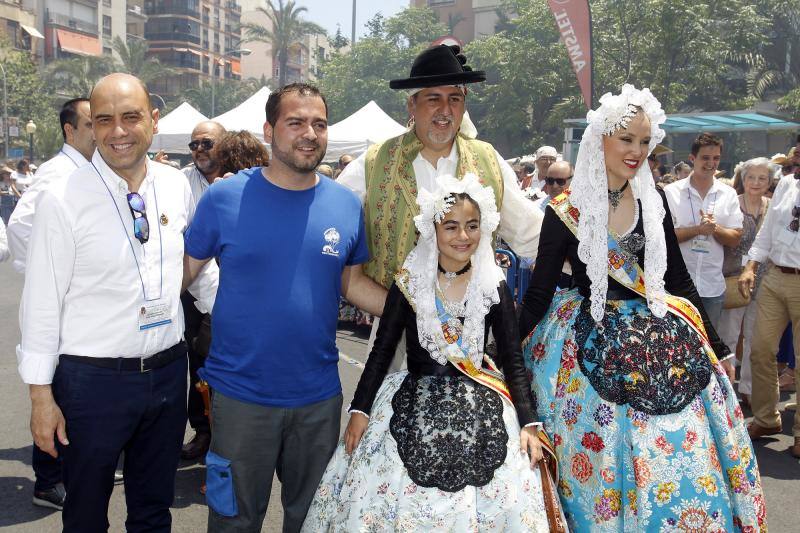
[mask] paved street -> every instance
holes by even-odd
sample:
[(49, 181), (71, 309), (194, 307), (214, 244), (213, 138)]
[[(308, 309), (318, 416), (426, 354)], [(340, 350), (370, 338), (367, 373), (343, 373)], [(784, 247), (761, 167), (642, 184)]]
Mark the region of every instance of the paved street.
[[(7, 263), (0, 266), (0, 347), (0, 429), (0, 531), (46, 533), (60, 531), (60, 513), (32, 506), (30, 502), (33, 484), (33, 475), (30, 467), (31, 441), (29, 430), (29, 403), (26, 389), (19, 379), (16, 368), (15, 347), (19, 339), (18, 318), (18, 303), (23, 281)], [(786, 450), (791, 444), (791, 411), (784, 412), (784, 434), (777, 438), (766, 439), (755, 445), (766, 493), (770, 530), (774, 532), (792, 532), (798, 530), (796, 514), (800, 497), (800, 462), (792, 458)], [(207, 510), (202, 496), (198, 490), (203, 478), (203, 468), (199, 465), (183, 464), (177, 474), (177, 492), (173, 510), (173, 529), (177, 532), (205, 532)], [(341, 330), (338, 336), (338, 345), (343, 356), (340, 366), (346, 406), (351, 397), (360, 372), (359, 362), (365, 359), (366, 341), (349, 331)], [(125, 514), (124, 493), (122, 486), (116, 486), (109, 510), (110, 530), (114, 532), (124, 531), (123, 526)], [(281, 520), (279, 487), (276, 481), (263, 531), (270, 532), (280, 531)], [(783, 401), (794, 401), (795, 394), (782, 396)], [(343, 429), (346, 419), (343, 413)]]

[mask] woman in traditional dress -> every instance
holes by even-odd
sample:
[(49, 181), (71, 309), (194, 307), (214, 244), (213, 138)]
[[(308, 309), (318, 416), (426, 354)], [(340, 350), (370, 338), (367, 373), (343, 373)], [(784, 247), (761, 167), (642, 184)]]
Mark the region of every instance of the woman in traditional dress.
[[(389, 292), (375, 342), (355, 392), (345, 436), (328, 466), (307, 516), (303, 531), (549, 531), (539, 472), (533, 468), (542, 456), (534, 407), (521, 353), (513, 300), (493, 257), (492, 234), (499, 222), (493, 189), (481, 186), (474, 174), (460, 179), (440, 177), (436, 192), (419, 191), (420, 214), (414, 219), (420, 234), (417, 246), (411, 251)], [(402, 333), (406, 333), (408, 370), (385, 376)], [(484, 355), (485, 339), (491, 329), (497, 345), (497, 366)]]
[[(765, 506), (756, 460), (731, 383), (714, 353), (730, 354), (710, 325), (681, 256), (666, 200), (656, 189), (645, 159), (665, 134), (659, 126), (667, 118), (651, 92), (624, 85), (620, 95), (604, 94), (599, 110), (589, 112), (570, 191), (551, 201), (546, 212), (533, 279), (524, 299), (519, 328), (525, 340), (524, 353), (541, 421), (553, 440), (560, 465), (559, 491), (570, 528), (579, 531), (690, 531), (721, 532), (766, 530)], [(565, 258), (572, 264), (574, 289), (553, 293)]]

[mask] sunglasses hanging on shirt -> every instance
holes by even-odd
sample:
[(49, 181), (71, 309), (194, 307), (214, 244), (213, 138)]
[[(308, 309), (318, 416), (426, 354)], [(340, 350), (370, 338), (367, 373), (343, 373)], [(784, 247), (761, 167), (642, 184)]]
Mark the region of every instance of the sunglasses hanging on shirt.
[(129, 193), (126, 197), (134, 222), (134, 235), (141, 244), (145, 244), (149, 239), (149, 224), (146, 215), (144, 199), (137, 193)]
[(796, 233), (800, 230), (800, 205), (795, 205), (792, 210), (791, 215), (793, 218), (788, 227), (789, 230)]

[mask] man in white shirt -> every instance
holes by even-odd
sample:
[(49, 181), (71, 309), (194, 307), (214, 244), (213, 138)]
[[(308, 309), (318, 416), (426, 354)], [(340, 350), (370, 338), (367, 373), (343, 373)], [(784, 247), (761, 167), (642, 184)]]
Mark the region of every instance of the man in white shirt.
[(59, 115), (64, 144), (57, 154), (38, 168), (33, 184), (20, 199), (9, 220), (8, 229), (9, 246), (13, 256), (13, 266), (17, 272), (24, 273), (28, 243), (35, 211), (36, 201), (42, 191), (58, 178), (66, 178), (76, 169), (88, 163), (95, 149), (89, 102), (88, 98), (75, 98), (64, 103)]
[[(388, 288), (395, 273), (402, 263), (410, 248), (386, 258), (376, 257), (376, 253), (383, 253), (373, 240), (380, 215), (371, 204), (371, 195), (398, 177), (371, 163), (383, 156), (382, 151), (401, 142), (405, 155), (413, 151), (416, 155), (401, 163), (410, 163), (410, 194), (390, 199), (410, 215), (415, 209), (416, 188), (433, 190), (437, 177), (444, 175), (458, 175), (472, 163), (471, 169), (487, 184), (497, 188), (496, 194), (501, 219), (498, 233), (517, 254), (529, 257), (536, 256), (540, 226), (543, 216), (521, 193), (514, 170), (490, 145), (466, 136), (461, 130), (466, 104), (466, 84), (484, 81), (485, 73), (461, 67), (466, 60), (458, 47), (441, 45), (422, 52), (415, 61), (409, 78), (390, 82), (392, 88), (409, 90), (408, 109), (415, 125), (404, 135), (375, 146), (348, 165), (336, 181), (354, 191), (366, 206), (366, 223), (371, 236), (369, 244), (373, 258), (364, 270), (374, 279)], [(395, 242), (406, 238), (406, 226), (410, 225), (413, 234), (413, 222), (409, 216), (395, 225), (394, 234), (385, 234), (381, 240), (387, 241), (387, 247), (393, 247)], [(468, 157), (461, 157), (458, 146), (475, 147)], [(387, 264), (378, 274), (371, 266), (386, 259)], [(367, 166), (373, 169), (372, 176), (367, 176)], [(400, 243), (400, 249), (414, 243)]]
[[(85, 98), (76, 98), (65, 102), (62, 106), (59, 116), (64, 144), (56, 156), (42, 164), (36, 172), (34, 182), (20, 199), (10, 218), (7, 230), (9, 248), (14, 258), (13, 265), (18, 273), (25, 273), (26, 256), (35, 212), (36, 201), (41, 192), (57, 179), (66, 179), (73, 171), (87, 163), (95, 149), (94, 137), (92, 129), (89, 100)], [(36, 505), (58, 509), (62, 508), (65, 495), (61, 475), (61, 460), (43, 452), (34, 444), (31, 464), (35, 475), (34, 491), (32, 501)]]
[[(446, 175), (461, 177), (468, 172), (476, 173), (483, 184), (493, 188), (501, 217), (498, 234), (519, 256), (532, 257), (536, 256), (543, 213), (526, 198), (520, 189), (515, 172), (490, 144), (475, 139), (474, 126), (465, 121), (467, 84), (485, 81), (485, 72), (471, 70), (458, 46), (439, 45), (425, 50), (414, 60), (409, 78), (390, 81), (390, 88), (408, 91), (407, 106), (413, 125), (405, 134), (376, 145), (349, 164), (336, 181), (354, 191), (364, 205), (370, 259), (363, 269), (367, 275), (388, 290), (407, 255), (416, 243), (416, 230), (412, 218), (417, 213), (416, 196), (419, 189), (434, 190), (437, 178)], [(374, 338), (379, 322), (374, 320), (370, 344)], [(401, 342), (396, 353), (402, 354), (405, 348)]]
[[(31, 386), (31, 429), (36, 445), (48, 454), (63, 456), (63, 474), (67, 497), (62, 514), (64, 532), (107, 531), (107, 510), (118, 459), (124, 450), (124, 474), (128, 515), (125, 526), (129, 532), (170, 530), (175, 475), (186, 421), (186, 348), (183, 342), (183, 319), (179, 298), (183, 274), (183, 233), (194, 213), (189, 186), (178, 170), (148, 161), (146, 154), (156, 130), (158, 111), (151, 108), (148, 92), (141, 80), (126, 74), (111, 74), (98, 82), (90, 96), (93, 130), (98, 147), (91, 161), (65, 179), (57, 180), (40, 194), (34, 219), (20, 313), (22, 339), (17, 351), (21, 378)], [(206, 272), (194, 287), (210, 309), (217, 281), (214, 272)]]
[[(796, 357), (800, 352), (800, 166), (794, 174), (783, 177), (777, 187), (762, 225), (748, 253), (748, 262), (739, 279), (739, 291), (748, 296), (755, 285), (755, 273), (761, 263), (770, 260), (773, 264), (764, 276), (756, 298), (757, 314), (753, 339), (751, 345), (751, 359), (753, 384), (751, 402), (754, 419), (748, 427), (748, 432), (753, 439), (782, 432), (781, 416), (777, 408), (779, 392), (776, 356), (781, 335), (791, 321), (793, 329), (794, 352)], [(794, 457), (800, 458), (800, 412), (796, 411), (793, 424), (794, 445), (789, 449)], [(800, 379), (800, 367), (795, 367), (795, 380)]]
[[(669, 184), (664, 190), (673, 218), (676, 233), (684, 260), (711, 322), (715, 329), (718, 325), (725, 296), (725, 281), (722, 271), (724, 246), (737, 247), (742, 237), (743, 217), (736, 191), (731, 187), (720, 182), (714, 176), (719, 165), (723, 145), (722, 139), (712, 133), (701, 133), (692, 145), (690, 159), (695, 166), (690, 178)], [(729, 354), (717, 354), (721, 359)]]
[(557, 161), (558, 153), (554, 147), (550, 146), (542, 146), (535, 151), (535, 169), (528, 177), (527, 181), (530, 187), (534, 189), (543, 190), (545, 185), (545, 179), (550, 165)]
[[(206, 454), (211, 440), (210, 423), (205, 413), (205, 406), (201, 394), (195, 386), (200, 380), (198, 370), (203, 366), (205, 354), (201, 354), (193, 347), (204, 320), (207, 320), (207, 314), (200, 313), (194, 304), (195, 298), (187, 292), (181, 298), (185, 321), (185, 337), (188, 347), (190, 384), (188, 394), (188, 413), (189, 423), (195, 432), (194, 437), (182, 447), (181, 458), (185, 460), (195, 460)], [(193, 163), (181, 169), (188, 181), (192, 194), (192, 200), (195, 207), (214, 180), (222, 175), (216, 147), (226, 130), (220, 123), (212, 121), (203, 121), (196, 125), (192, 132), (189, 147), (191, 152)]]

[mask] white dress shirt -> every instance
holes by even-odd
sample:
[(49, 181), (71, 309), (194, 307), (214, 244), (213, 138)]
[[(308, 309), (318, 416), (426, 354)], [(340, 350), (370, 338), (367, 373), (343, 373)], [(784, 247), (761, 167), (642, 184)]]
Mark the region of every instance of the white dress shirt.
[[(133, 236), (133, 218), (126, 199), (128, 184), (108, 167), (98, 152), (94, 153), (91, 165), (82, 166), (67, 178), (55, 181), (40, 194), (30, 240), (27, 271), (20, 309), (21, 343), (17, 348), (19, 371), (24, 382), (31, 384), (50, 384), (60, 353), (94, 357), (145, 357), (162, 351), (178, 343), (183, 336), (184, 320), (179, 298), (183, 274), (184, 232), (194, 213), (191, 193), (185, 179), (177, 169), (147, 161), (147, 174), (138, 191), (145, 203), (150, 230), (149, 240), (143, 245)], [(139, 314), (146, 300), (158, 299), (168, 306), (167, 316), (171, 323), (140, 331)], [(193, 286), (194, 294), (212, 306), (219, 274), (212, 261)]]
[[(697, 190), (692, 186), (691, 177), (667, 185), (664, 190), (672, 215), (675, 228), (698, 226), (701, 222), (700, 210), (709, 215), (713, 214), (717, 225), (732, 229), (743, 229), (743, 216), (735, 189), (715, 179), (705, 198), (701, 198)], [(699, 295), (706, 298), (716, 297), (724, 294), (726, 286), (722, 270), (724, 247), (712, 236), (699, 236), (680, 243), (682, 255)]]
[(197, 168), (195, 164), (191, 164), (180, 170), (184, 173), (189, 184), (192, 196), (193, 202), (195, 209), (203, 194), (207, 191), (210, 186), (210, 184), (206, 178)]
[(800, 232), (792, 232), (787, 228), (793, 219), (791, 212), (795, 206), (800, 206), (800, 181), (792, 175), (782, 177), (775, 191), (763, 223), (748, 253), (748, 259), (762, 263), (769, 259), (777, 265), (792, 268), (800, 268)]
[[(504, 187), (503, 202), (500, 211), (500, 224), (498, 232), (501, 238), (507, 242), (517, 255), (527, 257), (535, 257), (538, 250), (539, 235), (544, 214), (532, 204), (523, 194), (519, 187), (516, 175), (510, 165), (495, 151), (496, 157), (501, 170)], [(431, 192), (435, 187), (437, 178), (444, 175), (456, 175), (458, 158), (455, 142), (449, 155), (438, 159), (436, 168), (419, 153), (412, 163), (418, 189), (425, 189)], [(364, 203), (366, 196), (366, 181), (365, 172), (366, 152), (349, 164), (339, 176), (337, 182), (351, 189)]]
[(26, 256), (35, 210), (36, 201), (40, 193), (54, 181), (60, 178), (65, 179), (78, 168), (88, 163), (84, 156), (73, 147), (65, 143), (57, 155), (44, 163), (37, 169), (35, 180), (18, 202), (10, 218), (7, 230), (10, 250), (13, 256), (13, 268), (20, 273), (25, 273)]

